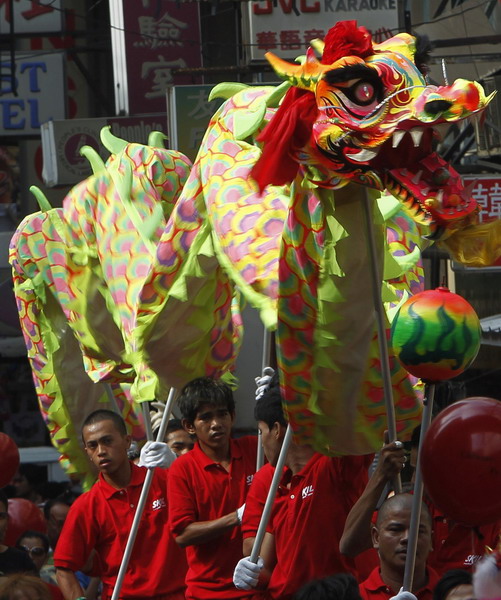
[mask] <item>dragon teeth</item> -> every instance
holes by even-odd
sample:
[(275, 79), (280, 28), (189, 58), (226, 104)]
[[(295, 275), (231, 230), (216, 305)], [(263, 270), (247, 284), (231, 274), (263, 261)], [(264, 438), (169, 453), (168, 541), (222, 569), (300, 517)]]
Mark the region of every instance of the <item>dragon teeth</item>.
[(463, 193), (466, 197), (470, 197), (478, 181), (478, 179), (477, 179), (473, 181), (464, 189)]
[(395, 148), (399, 145), (406, 132), (404, 131), (396, 131), (393, 133), (392, 142), (392, 147)]
[(417, 185), (419, 182), (421, 178), (421, 176), (423, 172), (422, 170), (419, 170), (416, 174), (412, 179), (412, 183)]
[(347, 153), (346, 156), (348, 156), (351, 160), (359, 162), (365, 162), (370, 160), (376, 157), (378, 153), (378, 152), (366, 149), (355, 154), (351, 154)]
[(414, 147), (419, 147), (424, 132), (424, 128), (415, 128), (410, 130), (410, 133), (413, 141)]

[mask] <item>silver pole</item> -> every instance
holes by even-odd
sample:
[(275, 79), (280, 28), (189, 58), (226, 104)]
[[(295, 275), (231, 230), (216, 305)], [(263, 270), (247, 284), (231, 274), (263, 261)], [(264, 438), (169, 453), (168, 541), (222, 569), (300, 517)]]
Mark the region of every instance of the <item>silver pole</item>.
[(250, 562), (257, 563), (259, 555), (269, 519), (270, 518), (274, 502), (283, 470), (286, 458), (292, 438), (292, 429), (289, 423), (286, 431), (279, 456), (268, 494), (267, 498), (258, 528), (250, 557)]
[[(388, 354), (388, 348), (386, 336), (385, 313), (381, 295), (382, 278), (379, 272), (378, 263), (376, 257), (376, 245), (372, 223), (372, 218), (371, 203), (367, 189), (365, 189), (363, 202), (362, 202), (366, 221), (367, 239), (371, 269), (371, 275), (373, 299), (378, 333), (378, 340), (383, 382), (383, 388), (387, 417), (387, 423), (389, 439), (390, 443), (397, 440), (396, 421), (392, 390), (391, 375)], [(400, 493), (402, 490), (400, 475), (395, 478), (393, 483), (396, 493)]]
[[(269, 366), (270, 358), (271, 334), (266, 328), (264, 328), (263, 337), (262, 364), (262, 373), (265, 367)], [(258, 441), (257, 445), (256, 468), (256, 472), (263, 466), (264, 462), (264, 452), (262, 442), (262, 437), (261, 432), (258, 428)]]
[(103, 382), (108, 399), (109, 402), (114, 412), (118, 413), (116, 414), (121, 414), (117, 401), (110, 384), (107, 382)]
[(148, 441), (153, 440), (153, 434), (151, 422), (149, 402), (141, 402), (141, 408), (142, 408), (146, 437)]
[[(126, 546), (112, 596), (112, 600), (118, 600), (130, 559), (147, 498), (151, 485), (154, 473), (154, 469), (148, 469), (141, 492)], [(169, 418), (172, 411), (172, 407), (176, 392), (176, 388), (171, 388), (169, 394), (165, 409), (157, 436), (156, 441), (163, 441)], [(145, 412), (145, 421), (149, 421), (149, 426), (151, 431), (151, 422), (148, 408)]]
[(424, 405), (416, 466), (414, 487), (411, 511), (411, 519), (409, 529), (406, 560), (403, 584), (403, 590), (411, 592), (412, 588), (414, 573), (420, 518), (423, 493), (423, 483), (420, 465), (421, 455), (424, 439), (430, 424), (434, 401), (435, 384), (429, 384), (428, 397), (424, 402)]

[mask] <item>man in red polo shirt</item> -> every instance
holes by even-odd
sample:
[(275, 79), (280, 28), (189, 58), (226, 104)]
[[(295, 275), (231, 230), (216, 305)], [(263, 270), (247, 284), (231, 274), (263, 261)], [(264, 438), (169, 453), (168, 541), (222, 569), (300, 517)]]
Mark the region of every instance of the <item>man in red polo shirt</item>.
[[(66, 600), (75, 600), (85, 595), (74, 573), (85, 565), (92, 551), (96, 552), (98, 572), (103, 582), (102, 600), (109, 600), (112, 594), (146, 473), (146, 469), (137, 466), (128, 460), (127, 453), (131, 440), (122, 417), (108, 410), (99, 410), (90, 414), (83, 423), (82, 436), (87, 454), (99, 471), (99, 479), (90, 491), (77, 498), (70, 509), (56, 547), (54, 558), (58, 583)], [(168, 469), (155, 469), (152, 483), (120, 595), (123, 600), (139, 598), (161, 600), (184, 600), (184, 579), (187, 567), (185, 554), (174, 541), (168, 527), (167, 490)], [(147, 461), (148, 466), (154, 466), (155, 461)]]
[(441, 576), (451, 569), (462, 569), (473, 572), (476, 564), (484, 555), (486, 547), (496, 548), (501, 540), (501, 521), (476, 527), (475, 528), (464, 525), (447, 518), (445, 514), (432, 504), (429, 500), (425, 499), (432, 516), (433, 528), (433, 549), (429, 557), (428, 562)]
[[(366, 580), (360, 584), (360, 592), (363, 600), (389, 600), (398, 593), (403, 584), (407, 552), (408, 538), (411, 518), (412, 498), (411, 494), (404, 493), (393, 496), (387, 499), (379, 509), (376, 523), (372, 527), (372, 534), (373, 546), (378, 551), (380, 566), (375, 568)], [(433, 590), (439, 579), (438, 575), (431, 567), (427, 567), (427, 561), (432, 545), (432, 520), (426, 505), (422, 504), (415, 562), (413, 585), (412, 591), (419, 600), (432, 600)]]
[[(362, 492), (367, 482), (367, 470), (373, 456), (331, 458), (316, 452), (309, 446), (300, 446), (292, 442), (286, 458), (286, 465), (260, 554), (262, 560), (256, 566), (246, 558), (240, 560), (235, 569), (234, 576), (235, 585), (243, 588), (264, 587), (271, 599), (289, 600), (308, 581), (341, 572), (357, 572), (352, 560), (341, 555), (339, 551), (339, 543), (347, 514)], [(286, 428), (280, 393), (278, 385), (273, 385), (256, 403), (255, 414), (261, 434), (265, 455), (273, 466), (277, 462)], [(247, 538), (255, 537), (255, 532), (249, 526), (244, 512), (244, 531)]]
[(235, 414), (235, 407), (231, 389), (221, 381), (205, 377), (193, 380), (184, 387), (178, 400), (183, 425), (190, 435), (196, 436), (197, 441), (193, 450), (178, 458), (170, 468), (168, 497), (171, 529), (178, 544), (186, 549), (188, 564), (186, 598), (190, 600), (219, 599), (234, 600), (251, 596), (253, 592), (238, 590), (233, 586), (232, 577), (234, 566), (242, 555), (241, 517), (248, 490), (255, 471), (257, 438), (253, 436), (233, 440), (230, 436)]

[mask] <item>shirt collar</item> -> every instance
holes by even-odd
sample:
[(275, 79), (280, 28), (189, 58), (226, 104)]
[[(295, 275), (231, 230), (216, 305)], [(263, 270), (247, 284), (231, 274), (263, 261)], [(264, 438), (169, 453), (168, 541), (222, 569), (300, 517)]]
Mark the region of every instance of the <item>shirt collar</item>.
[[(205, 469), (215, 465), (220, 464), (206, 455), (201, 448), (199, 442), (197, 441), (194, 447), (190, 452), (193, 452), (197, 462)], [(230, 459), (231, 463), (234, 459), (242, 459), (242, 452), (238, 444), (234, 439), (230, 439)]]
[[(383, 589), (391, 589), (384, 582), (381, 577), (380, 569), (377, 567), (372, 572), (364, 583), (364, 587), (371, 592), (376, 592)], [(431, 592), (438, 581), (439, 577), (436, 571), (429, 567), (427, 567), (426, 572), (427, 572), (428, 580), (426, 585), (415, 592), (415, 594), (427, 590)]]
[(129, 483), (126, 488), (118, 489), (110, 485), (104, 478), (102, 473), (99, 474), (99, 484), (104, 495), (108, 499), (115, 495), (120, 493), (122, 489), (126, 489), (130, 487), (140, 486), (143, 484), (146, 474), (147, 469), (143, 467), (139, 467), (132, 462), (130, 462), (131, 468), (131, 479)]

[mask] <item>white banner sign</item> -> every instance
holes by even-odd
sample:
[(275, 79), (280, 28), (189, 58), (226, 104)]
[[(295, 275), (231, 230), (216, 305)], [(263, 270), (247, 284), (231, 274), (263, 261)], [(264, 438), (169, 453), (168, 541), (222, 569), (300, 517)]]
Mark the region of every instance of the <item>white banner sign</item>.
[(248, 3), (247, 25), (244, 29), (248, 35), (247, 42), (250, 46), (250, 60), (263, 60), (265, 51), (271, 51), (283, 58), (293, 59), (304, 52), (313, 38), (323, 39), (328, 31), (339, 20), (357, 20), (359, 25), (364, 26), (371, 31), (376, 42), (382, 41), (398, 32), (399, 26), (397, 0), (259, 0)]
[(58, 53), (16, 53), (15, 61), (14, 78), (10, 77), (13, 67), (9, 55), (1, 54), (0, 102), (0, 135), (14, 136), (39, 134), (41, 123), (52, 119), (65, 119), (65, 98), (64, 53)]

